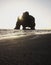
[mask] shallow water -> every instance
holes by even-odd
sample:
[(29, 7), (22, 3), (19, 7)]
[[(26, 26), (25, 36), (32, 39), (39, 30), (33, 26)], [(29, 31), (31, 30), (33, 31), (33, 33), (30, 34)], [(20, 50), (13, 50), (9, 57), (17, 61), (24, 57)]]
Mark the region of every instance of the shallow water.
[[(13, 30), (9, 29), (11, 30), (5, 29), (1, 29), (0, 32), (0, 61), (0, 65), (51, 65), (51, 30)], [(18, 37), (22, 37), (23, 36), (27, 36), (29, 37), (23, 38), (25, 37), (18, 39), (10, 39), (10, 38)], [(9, 39), (10, 40), (1, 40), (2, 39), (7, 39), (8, 37)], [(31, 37), (30, 37), (28, 36), (30, 35), (35, 35)], [(50, 32), (50, 35), (43, 35), (45, 34), (49, 34)]]
[(51, 30), (20, 30), (8, 29), (0, 29), (0, 39), (8, 38), (19, 37), (32, 35), (44, 34), (51, 33)]

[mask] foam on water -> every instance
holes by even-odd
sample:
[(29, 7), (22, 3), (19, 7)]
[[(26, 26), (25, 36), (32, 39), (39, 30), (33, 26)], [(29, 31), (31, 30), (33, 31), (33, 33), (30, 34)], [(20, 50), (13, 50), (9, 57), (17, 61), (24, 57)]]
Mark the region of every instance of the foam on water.
[(17, 38), (25, 36), (34, 35), (45, 34), (49, 33), (47, 34), (51, 33), (51, 30), (20, 30), (8, 29), (0, 29), (0, 40), (3, 39), (13, 38)]

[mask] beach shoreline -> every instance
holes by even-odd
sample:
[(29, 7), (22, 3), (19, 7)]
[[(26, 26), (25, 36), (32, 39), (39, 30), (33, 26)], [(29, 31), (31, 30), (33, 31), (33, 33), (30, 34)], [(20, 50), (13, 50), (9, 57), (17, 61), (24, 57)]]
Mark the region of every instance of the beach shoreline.
[(51, 58), (51, 50), (50, 52), (51, 48), (51, 34), (41, 34), (37, 35), (32, 35), (24, 37), (10, 39), (0, 40), (0, 65), (38, 65), (36, 64), (41, 65), (47, 65), (51, 64), (51, 60), (50, 62)]

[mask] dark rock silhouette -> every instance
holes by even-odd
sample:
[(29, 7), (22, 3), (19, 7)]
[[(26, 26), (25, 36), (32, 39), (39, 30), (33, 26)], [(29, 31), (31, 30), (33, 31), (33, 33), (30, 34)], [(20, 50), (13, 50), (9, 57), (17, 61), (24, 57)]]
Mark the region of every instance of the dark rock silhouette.
[(20, 29), (20, 25), (22, 25), (24, 30), (27, 28), (25, 27), (30, 27), (30, 29), (35, 30), (35, 18), (32, 16), (28, 14), (30, 13), (26, 11), (26, 13), (25, 11), (20, 19), (18, 16), (18, 19), (16, 23), (15, 29)]

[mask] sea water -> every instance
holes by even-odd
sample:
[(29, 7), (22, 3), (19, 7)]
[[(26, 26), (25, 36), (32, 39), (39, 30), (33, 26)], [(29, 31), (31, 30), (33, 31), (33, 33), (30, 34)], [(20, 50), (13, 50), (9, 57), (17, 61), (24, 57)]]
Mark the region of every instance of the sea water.
[(5, 38), (9, 38), (20, 37), (32, 35), (45, 34), (46, 34), (49, 33), (47, 34), (51, 33), (51, 30), (20, 30), (8, 29), (0, 29), (0, 40)]

